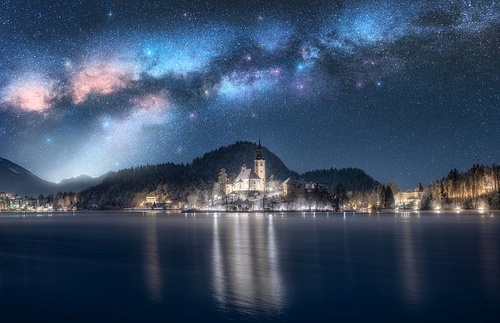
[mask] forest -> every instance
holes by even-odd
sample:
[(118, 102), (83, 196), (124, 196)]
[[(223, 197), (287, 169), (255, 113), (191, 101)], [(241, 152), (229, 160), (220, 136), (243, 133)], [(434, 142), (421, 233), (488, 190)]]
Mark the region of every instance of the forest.
[[(223, 198), (227, 204), (229, 198), (224, 195), (224, 184), (227, 179), (235, 178), (244, 163), (252, 167), (257, 147), (255, 143), (240, 141), (234, 144), (211, 151), (187, 164), (178, 164), (168, 163), (135, 167), (108, 174), (100, 184), (84, 190), (78, 194), (78, 208), (95, 209), (118, 209), (134, 207), (143, 204), (147, 196), (155, 196), (158, 201), (173, 201), (186, 207), (205, 207), (220, 203)], [(267, 200), (270, 209), (280, 203), (285, 204), (287, 208), (299, 207), (352, 210), (377, 210), (395, 208), (395, 196), (400, 191), (396, 183), (381, 184), (361, 170), (354, 168), (313, 170), (300, 175), (288, 169), (280, 158), (268, 150), (264, 148), (268, 178)], [(425, 187), (419, 185), (418, 191), (423, 192), (421, 202), (417, 207), (422, 210), (489, 209), (500, 209), (500, 167), (496, 165), (488, 166), (476, 164), (463, 173), (453, 168), (445, 178), (431, 182)], [(298, 176), (304, 179), (308, 186), (307, 194), (300, 196), (279, 196), (275, 193), (281, 189), (281, 183), (290, 176)], [(317, 190), (317, 183), (326, 184), (327, 189)], [(71, 206), (76, 198), (71, 197)], [(65, 196), (62, 201), (69, 199)]]
[(500, 198), (500, 166), (496, 165), (488, 166), (474, 164), (471, 169), (464, 172), (460, 172), (456, 169), (451, 170), (447, 176), (441, 179), (431, 182), (425, 190), (421, 205), (421, 209), (443, 209), (447, 210), (458, 209), (473, 209), (478, 210), (493, 209), (497, 210), (500, 209), (499, 196)]
[[(234, 178), (239, 172), (243, 163), (252, 167), (256, 154), (257, 144), (249, 142), (239, 141), (234, 144), (214, 150), (188, 164), (177, 164), (169, 163), (154, 165), (146, 165), (122, 170), (107, 175), (101, 184), (86, 189), (79, 193), (79, 207), (89, 209), (117, 209), (133, 207), (141, 204), (148, 195), (155, 195), (159, 201), (170, 200), (176, 201), (189, 205), (197, 205), (212, 204), (216, 195), (221, 195), (221, 184), (220, 173), (223, 168), (227, 178)], [(327, 183), (332, 189), (341, 184), (343, 190), (362, 190), (371, 189), (380, 184), (361, 170), (352, 168), (338, 170), (333, 168), (328, 170), (319, 170), (303, 174), (310, 182)], [(289, 170), (280, 158), (265, 148), (263, 152), (266, 163), (269, 187), (279, 187), (282, 181), (291, 176), (298, 176), (297, 172)]]

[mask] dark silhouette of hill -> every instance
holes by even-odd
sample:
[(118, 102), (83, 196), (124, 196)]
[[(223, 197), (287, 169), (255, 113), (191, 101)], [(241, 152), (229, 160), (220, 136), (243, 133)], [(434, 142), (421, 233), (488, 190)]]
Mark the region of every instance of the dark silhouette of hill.
[(53, 194), (59, 191), (63, 192), (68, 191), (78, 192), (90, 186), (98, 184), (102, 181), (102, 177), (94, 178), (86, 175), (82, 175), (75, 178), (64, 180), (57, 184), (55, 183), (46, 181), (40, 178), (21, 166), (6, 159), (0, 158), (0, 192), (6, 192), (14, 195), (17, 194), (23, 196), (36, 196), (40, 194)]
[(342, 184), (347, 191), (358, 191), (369, 190), (380, 184), (362, 170), (357, 168), (345, 168), (341, 169), (332, 168), (328, 169), (309, 171), (300, 176), (307, 182), (311, 182), (326, 183), (333, 187), (340, 183)]
[(34, 195), (51, 192), (55, 189), (56, 184), (45, 181), (31, 173), (26, 169), (6, 159), (0, 158), (0, 192), (4, 192), (21, 195)]
[(116, 208), (131, 207), (136, 194), (143, 192), (147, 193), (158, 190), (160, 188), (168, 192), (172, 198), (178, 198), (182, 191), (186, 190), (195, 180), (189, 170), (189, 165), (168, 163), (163, 164), (139, 166), (134, 168), (124, 169), (117, 172), (111, 172), (103, 179), (102, 183), (86, 189), (79, 193), (80, 205), (86, 208)]
[(61, 182), (57, 183), (57, 190), (61, 192), (78, 192), (84, 189), (101, 183), (103, 180), (109, 173), (105, 174), (95, 178), (88, 175), (81, 175), (67, 179), (63, 179)]
[[(241, 170), (242, 165), (245, 164), (249, 168), (253, 168), (253, 164), (256, 157), (256, 153), (258, 145), (254, 143), (246, 141), (239, 141), (234, 144), (222, 147), (205, 154), (202, 157), (194, 159), (191, 165), (192, 174), (200, 180), (206, 182), (210, 180), (216, 180), (221, 168), (225, 168), (228, 175), (232, 173), (237, 175)], [(268, 150), (267, 148), (263, 147), (263, 156), (266, 161), (266, 171), (267, 177), (273, 175), (275, 179), (284, 180), (291, 176), (297, 176), (297, 173), (289, 169), (278, 156)]]
[[(195, 158), (191, 164), (179, 164), (167, 163), (155, 165), (149, 165), (126, 169), (108, 174), (103, 180), (101, 184), (87, 189), (80, 193), (81, 204), (85, 207), (111, 208), (115, 207), (119, 208), (132, 206), (135, 195), (139, 193), (148, 193), (160, 189), (168, 192), (170, 197), (176, 199), (182, 199), (185, 192), (191, 187), (206, 184), (217, 182), (220, 169), (225, 168), (228, 174), (234, 173), (238, 174), (245, 163), (249, 168), (253, 168), (253, 162), (256, 157), (257, 146), (255, 143), (239, 141), (234, 144), (217, 149), (205, 154), (201, 157)], [(272, 175), (278, 179), (285, 179), (289, 176), (298, 175), (294, 172), (289, 170), (281, 160), (267, 149), (263, 147), (263, 153), (266, 163), (268, 177)]]
[[(137, 195), (157, 192), (154, 194), (164, 194), (171, 199), (183, 199), (196, 186), (206, 186), (217, 182), (219, 171), (224, 168), (229, 176), (232, 172), (237, 175), (240, 171), (242, 165), (246, 164), (248, 168), (253, 168), (253, 162), (256, 158), (257, 144), (245, 141), (239, 141), (234, 144), (222, 147), (207, 153), (201, 157), (195, 158), (190, 164), (177, 164), (169, 163), (154, 165), (149, 165), (126, 169), (110, 173), (104, 178), (101, 184), (88, 188), (79, 194), (82, 207), (115, 208), (131, 207), (134, 203), (134, 199)], [(303, 175), (305, 181), (310, 181), (329, 184), (333, 186), (340, 182), (347, 190), (361, 190), (374, 188), (378, 183), (361, 170), (348, 168), (339, 170), (333, 169), (308, 172)], [(282, 181), (291, 176), (299, 176), (296, 172), (290, 170), (279, 157), (263, 147), (263, 155), (266, 161), (267, 175)]]

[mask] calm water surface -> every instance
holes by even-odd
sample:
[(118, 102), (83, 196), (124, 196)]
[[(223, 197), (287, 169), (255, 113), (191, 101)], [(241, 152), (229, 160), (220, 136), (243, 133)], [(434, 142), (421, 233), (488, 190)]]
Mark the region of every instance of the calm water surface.
[(500, 317), (500, 215), (491, 213), (481, 214), (440, 214), (410, 213), (388, 214), (318, 213), (230, 214), (104, 213), (18, 214), (0, 213), (0, 299), (1, 321), (79, 321), (100, 320), (121, 321), (219, 321), (223, 320), (282, 321), (476, 321), (494, 321)]

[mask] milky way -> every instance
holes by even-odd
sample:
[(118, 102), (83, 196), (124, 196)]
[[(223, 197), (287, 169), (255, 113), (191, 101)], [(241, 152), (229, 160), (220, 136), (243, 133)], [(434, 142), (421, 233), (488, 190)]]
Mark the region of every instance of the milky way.
[(381, 182), (395, 181), (406, 189), (445, 175), (452, 168), (463, 170), (475, 163), (498, 163), (500, 158), (499, 41), (500, 6), (497, 1), (122, 1), (31, 1), (3, 1), (0, 6), (0, 155), (24, 166), (44, 179), (55, 181), (81, 174), (100, 175), (108, 171), (139, 165), (166, 162), (188, 162), (203, 153), (238, 140), (262, 141), (265, 146), (279, 155), (289, 167), (299, 172), (320, 168), (360, 167)]

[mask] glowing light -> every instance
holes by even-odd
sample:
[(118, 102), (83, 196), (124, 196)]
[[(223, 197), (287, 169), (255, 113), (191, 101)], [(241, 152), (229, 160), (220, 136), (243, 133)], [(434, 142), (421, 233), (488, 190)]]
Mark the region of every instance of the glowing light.
[[(218, 30), (216, 27), (209, 30), (197, 30), (190, 34), (181, 34), (164, 37), (159, 36), (155, 37), (141, 35), (134, 41), (137, 42), (136, 51), (142, 53), (142, 57), (138, 64), (141, 65), (141, 71), (153, 77), (161, 77), (168, 73), (183, 74), (199, 70), (205, 67), (220, 51), (224, 46), (224, 40), (233, 37), (228, 35), (226, 30)], [(129, 51), (132, 58), (135, 54)], [(247, 59), (244, 55), (243, 59)]]
[(107, 95), (118, 91), (128, 86), (137, 74), (135, 66), (131, 63), (114, 61), (105, 61), (101, 60), (85, 64), (78, 69), (71, 79), (71, 90), (74, 102), (79, 104), (86, 100), (90, 94)]
[(273, 69), (271, 73), (275, 76), (279, 76), (281, 74), (281, 70), (280, 68), (277, 68)]
[(293, 27), (288, 23), (281, 21), (272, 21), (262, 22), (263, 18), (258, 20), (262, 20), (253, 28), (248, 29), (245, 36), (252, 39), (263, 48), (269, 51), (273, 51), (285, 46), (289, 38), (293, 33)]
[(260, 92), (265, 92), (273, 88), (273, 86), (279, 81), (274, 71), (276, 70), (272, 69), (270, 70), (263, 70), (251, 72), (238, 73), (234, 72), (229, 75), (224, 76), (219, 86), (219, 92), (226, 97), (231, 99), (240, 98), (249, 98), (253, 94)]
[(156, 94), (148, 94), (134, 98), (132, 102), (136, 108), (144, 110), (148, 110), (151, 112), (159, 112), (169, 105), (168, 99), (165, 94), (160, 93)]
[(56, 95), (54, 91), (54, 82), (39, 75), (33, 75), (25, 78), (16, 80), (9, 84), (2, 92), (2, 102), (10, 106), (26, 111), (42, 112), (50, 108), (53, 100), (55, 99)]

